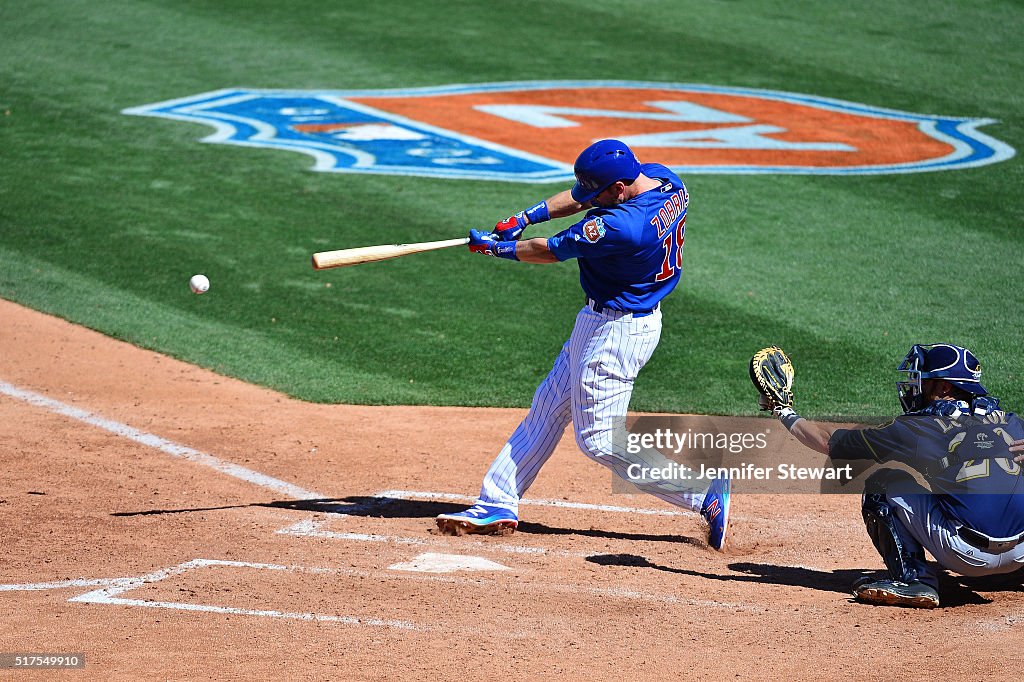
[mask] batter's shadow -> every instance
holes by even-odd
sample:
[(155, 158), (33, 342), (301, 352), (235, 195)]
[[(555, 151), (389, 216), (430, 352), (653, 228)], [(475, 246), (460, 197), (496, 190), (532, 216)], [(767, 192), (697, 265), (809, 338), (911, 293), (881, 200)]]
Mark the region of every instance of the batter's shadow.
[[(850, 587), (855, 580), (865, 575), (883, 577), (884, 572), (867, 569), (842, 569), (827, 571), (809, 568), (745, 562), (736, 562), (728, 565), (729, 570), (743, 575), (718, 574), (684, 568), (656, 564), (641, 556), (629, 554), (606, 554), (587, 557), (585, 561), (606, 566), (623, 566), (645, 568), (724, 582), (740, 582), (798, 587), (850, 595)], [(987, 604), (993, 602), (973, 590), (1017, 592), (1024, 588), (1024, 570), (1005, 576), (995, 576), (982, 579), (954, 576), (944, 572), (940, 574), (940, 592), (943, 607), (955, 607), (973, 604)]]
[[(459, 504), (436, 501), (411, 500), (383, 497), (365, 497), (351, 496), (343, 499), (352, 506), (347, 507), (336, 505), (336, 511), (354, 516), (363, 516), (383, 518), (420, 518), (433, 520), (437, 515), (457, 512), (466, 509), (466, 503)], [(591, 528), (586, 529), (558, 527), (536, 522), (521, 521), (516, 528), (517, 533), (541, 535), (571, 535), (607, 539), (675, 543), (705, 546), (705, 541), (690, 537), (674, 534), (629, 533)]]
[[(376, 518), (419, 518), (432, 520), (439, 514), (452, 513), (464, 510), (467, 504), (370, 496), (350, 496), (342, 498), (328, 498), (304, 500), (280, 500), (232, 505), (170, 509), (152, 509), (135, 511), (113, 512), (110, 516), (125, 517), (206, 512), (259, 507)], [(527, 534), (546, 535), (570, 535), (608, 539), (672, 543), (702, 546), (707, 546), (704, 540), (682, 535), (617, 532), (592, 528), (585, 529), (556, 527), (534, 522), (520, 522), (516, 532)]]
[(544, 535), (572, 535), (605, 539), (618, 539), (636, 541), (658, 542), (682, 544), (703, 547), (707, 546), (706, 540), (677, 534), (657, 534), (618, 532), (591, 528), (586, 529), (554, 527), (539, 523), (529, 522), (520, 522), (517, 528), (517, 532)]
[(112, 512), (110, 516), (123, 517), (191, 513), (251, 508), (270, 508), (352, 516), (386, 518), (411, 518), (435, 516), (439, 514), (463, 510), (466, 505), (370, 496), (350, 496), (342, 498), (326, 498), (291, 500), (277, 500), (245, 503), (241, 504), (200, 507), (151, 509), (132, 511)]

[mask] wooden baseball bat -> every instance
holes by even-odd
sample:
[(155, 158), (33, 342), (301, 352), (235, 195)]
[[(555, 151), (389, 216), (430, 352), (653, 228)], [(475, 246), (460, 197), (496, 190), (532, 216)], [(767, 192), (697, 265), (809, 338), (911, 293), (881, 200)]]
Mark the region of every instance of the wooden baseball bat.
[(407, 244), (396, 244), (361, 247), (315, 253), (312, 257), (313, 268), (317, 270), (346, 266), (395, 258), (412, 254), (469, 244), (469, 237), (445, 240)]

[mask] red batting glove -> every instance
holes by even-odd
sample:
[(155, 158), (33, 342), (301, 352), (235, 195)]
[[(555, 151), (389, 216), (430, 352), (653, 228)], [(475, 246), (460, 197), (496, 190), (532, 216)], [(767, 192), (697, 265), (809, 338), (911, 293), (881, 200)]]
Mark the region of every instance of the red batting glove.
[(512, 241), (519, 240), (527, 225), (529, 224), (524, 212), (520, 212), (501, 221), (496, 224), (493, 232), (500, 241)]

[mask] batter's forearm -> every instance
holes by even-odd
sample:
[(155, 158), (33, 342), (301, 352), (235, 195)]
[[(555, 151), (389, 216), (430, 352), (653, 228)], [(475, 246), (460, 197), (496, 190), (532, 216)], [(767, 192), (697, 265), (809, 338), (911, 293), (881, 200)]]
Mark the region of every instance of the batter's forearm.
[(516, 250), (515, 254), (517, 259), (523, 262), (544, 264), (558, 262), (558, 260), (548, 247), (547, 239), (543, 238), (533, 238), (516, 242)]
[(547, 207), (550, 218), (554, 219), (569, 216), (577, 213), (587, 207), (577, 202), (572, 198), (570, 190), (564, 190), (546, 200)]

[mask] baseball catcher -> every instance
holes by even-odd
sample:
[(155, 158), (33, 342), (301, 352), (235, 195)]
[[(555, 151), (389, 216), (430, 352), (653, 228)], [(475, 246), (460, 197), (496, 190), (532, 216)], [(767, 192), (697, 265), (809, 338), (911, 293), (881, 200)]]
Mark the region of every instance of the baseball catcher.
[[(1024, 423), (1013, 413), (1003, 410), (981, 383), (981, 365), (970, 349), (944, 343), (912, 346), (897, 370), (906, 376), (896, 384), (903, 413), (882, 427), (850, 430), (804, 419), (795, 411), (792, 401), (793, 366), (780, 348), (765, 348), (751, 359), (750, 375), (760, 394), (761, 408), (770, 409), (801, 443), (834, 459), (901, 463), (920, 473), (928, 487), (902, 469), (884, 466), (866, 479), (861, 511), (869, 535), (889, 572), (886, 578), (863, 577), (851, 587), (856, 600), (867, 603), (929, 608), (939, 607), (938, 577), (940, 568), (973, 577), (1010, 573), (1024, 567), (1024, 455)], [(934, 557), (935, 563), (927, 561), (925, 551)]]

